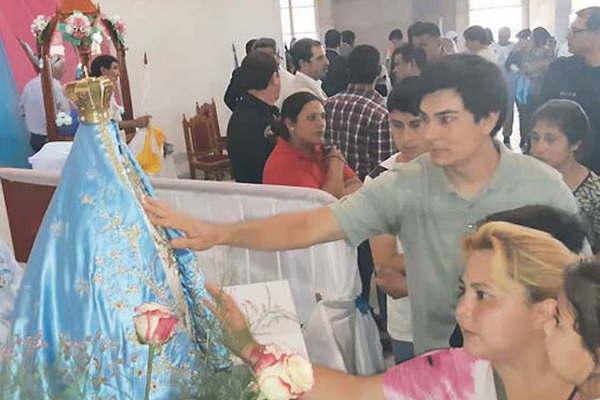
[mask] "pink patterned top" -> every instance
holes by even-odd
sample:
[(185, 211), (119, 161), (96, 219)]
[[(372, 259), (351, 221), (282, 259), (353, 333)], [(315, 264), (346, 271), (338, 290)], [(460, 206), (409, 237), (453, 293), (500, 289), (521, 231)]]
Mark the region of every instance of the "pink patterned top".
[[(445, 349), (430, 352), (417, 357), (388, 370), (384, 377), (384, 395), (386, 400), (437, 400), (441, 399), (452, 400), (499, 400), (495, 386), (493, 369), (489, 361), (472, 357), (462, 349)], [(574, 392), (569, 400), (580, 399)]]

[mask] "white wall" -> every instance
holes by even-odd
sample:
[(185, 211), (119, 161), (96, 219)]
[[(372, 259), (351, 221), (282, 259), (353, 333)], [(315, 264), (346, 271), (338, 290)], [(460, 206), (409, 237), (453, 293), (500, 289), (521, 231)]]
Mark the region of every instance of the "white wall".
[(401, 28), (406, 36), (406, 30), (412, 22), (412, 0), (317, 0), (320, 33), (324, 34), (327, 29), (334, 28), (341, 31), (348, 29), (355, 32), (357, 39), (357, 44), (369, 44), (378, 48), (384, 57), (388, 42), (387, 38), (391, 30), (395, 28)]
[(208, 102), (212, 97), (216, 99), (222, 134), (225, 135), (227, 123), (230, 113), (222, 99), (234, 65), (231, 44), (235, 43), (240, 64), (245, 55), (244, 46), (246, 41), (253, 37), (267, 36), (282, 42), (279, 0), (101, 0), (101, 10), (108, 15), (119, 15), (127, 25), (126, 39), (129, 49), (127, 57), (135, 113), (139, 114), (142, 95), (142, 78), (143, 54), (147, 51), (151, 68), (151, 88), (149, 96), (149, 111), (154, 117), (153, 122), (167, 133), (169, 141), (175, 144), (178, 173), (188, 173), (181, 119), (184, 112), (188, 117), (195, 112), (195, 102)]

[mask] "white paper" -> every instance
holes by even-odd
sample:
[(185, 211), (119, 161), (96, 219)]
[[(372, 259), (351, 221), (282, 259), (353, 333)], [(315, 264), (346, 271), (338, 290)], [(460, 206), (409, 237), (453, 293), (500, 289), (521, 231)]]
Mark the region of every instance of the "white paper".
[(225, 287), (226, 292), (232, 295), (249, 321), (251, 331), (259, 343), (267, 345), (273, 344), (295, 353), (302, 355), (308, 359), (308, 355), (290, 288), (287, 280), (250, 284)]

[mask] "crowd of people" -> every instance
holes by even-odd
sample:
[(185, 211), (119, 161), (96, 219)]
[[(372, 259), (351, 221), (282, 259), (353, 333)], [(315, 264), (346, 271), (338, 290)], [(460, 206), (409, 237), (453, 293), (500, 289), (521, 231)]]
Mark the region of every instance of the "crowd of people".
[[(223, 100), (233, 112), (227, 128), (227, 146), (236, 182), (296, 186), (325, 190), (337, 200), (327, 207), (232, 224), (217, 224), (195, 219), (151, 198), (143, 204), (153, 224), (181, 230), (186, 235), (172, 241), (173, 247), (199, 250), (225, 245), (268, 251), (302, 248), (342, 239), (357, 247), (363, 298), (376, 297), (383, 339), (389, 337), (396, 365), (381, 375), (360, 378), (314, 365), (315, 385), (305, 398), (326, 399), (418, 399), (441, 398), (480, 399), (600, 399), (600, 263), (594, 260), (600, 248), (600, 6), (579, 10), (568, 34), (569, 57), (557, 57), (557, 42), (543, 26), (517, 32), (513, 43), (510, 28), (500, 28), (496, 42), (490, 29), (472, 25), (460, 36), (451, 31), (444, 36), (435, 23), (416, 21), (404, 33), (398, 28), (390, 32), (384, 58), (374, 45), (357, 44), (354, 32), (327, 30), (323, 43), (306, 37), (293, 42), (283, 64), (274, 38), (249, 40), (242, 64), (234, 70)], [(39, 76), (26, 86), (21, 101), (34, 150), (48, 141), (41, 98), (41, 80)], [(250, 335), (238, 333), (248, 327), (235, 302), (223, 293), (214, 293), (226, 307), (220, 318), (232, 336), (248, 338), (232, 350), (250, 365), (261, 347)], [(60, 56), (51, 59), (56, 111), (71, 112), (59, 83), (63, 62)], [(92, 62), (91, 75), (118, 79), (118, 59), (101, 55)], [(121, 129), (148, 127), (150, 115), (123, 122), (114, 97), (110, 108)], [(512, 150), (515, 105), (519, 117), (520, 151)]]
[[(399, 28), (391, 32), (384, 60), (373, 46), (344, 41), (350, 35), (331, 30), (325, 34), (325, 46), (313, 39), (299, 39), (290, 48), (295, 74), (283, 80), (277, 59), (257, 49), (250, 52), (232, 78), (228, 93), (237, 80), (241, 102), (260, 103), (250, 115), (242, 103), (234, 109), (228, 132), (235, 179), (240, 182), (303, 186), (325, 190), (340, 200), (328, 207), (235, 224), (215, 224), (193, 219), (151, 199), (144, 205), (154, 223), (182, 230), (186, 235), (172, 244), (200, 250), (221, 244), (267, 251), (301, 248), (342, 238), (358, 248), (364, 296), (368, 293), (374, 269), (374, 282), (386, 295), (387, 327), (397, 365), (378, 377), (358, 378), (315, 366), (316, 385), (307, 398), (404, 398), (592, 399), (600, 397), (597, 366), (600, 347), (600, 264), (593, 260), (600, 246), (600, 194), (598, 173), (600, 136), (600, 6), (578, 11), (568, 35), (569, 57), (557, 57), (556, 40), (542, 27), (519, 31), (513, 44), (509, 28), (500, 29), (496, 43), (490, 30), (474, 25), (463, 32), (465, 51), (460, 53), (458, 35), (443, 36), (435, 24), (417, 21), (407, 30), (408, 42)], [(227, 299), (231, 311), (224, 324), (234, 331), (245, 324), (233, 300)], [(521, 153), (510, 149), (515, 102), (518, 111)], [(251, 364), (253, 349), (260, 345), (253, 341), (237, 352)], [(251, 158), (248, 147), (260, 149), (259, 157)], [(242, 116), (253, 119), (253, 124), (238, 124)], [(277, 53), (274, 42), (269, 51)]]

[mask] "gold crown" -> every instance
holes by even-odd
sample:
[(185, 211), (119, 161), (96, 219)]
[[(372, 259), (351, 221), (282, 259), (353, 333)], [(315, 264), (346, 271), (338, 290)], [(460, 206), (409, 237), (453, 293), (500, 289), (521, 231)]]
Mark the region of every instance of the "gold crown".
[(108, 121), (111, 117), (110, 110), (111, 97), (113, 92), (113, 84), (111, 80), (105, 77), (101, 77), (95, 78), (89, 77), (77, 81), (71, 82), (66, 85), (66, 92), (69, 98), (74, 102), (78, 109), (80, 122), (87, 124), (95, 124)]

